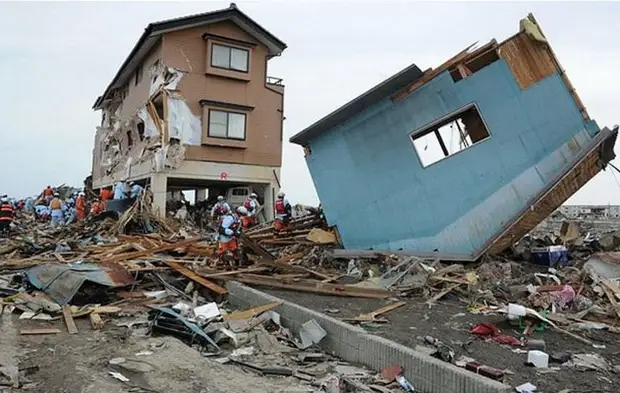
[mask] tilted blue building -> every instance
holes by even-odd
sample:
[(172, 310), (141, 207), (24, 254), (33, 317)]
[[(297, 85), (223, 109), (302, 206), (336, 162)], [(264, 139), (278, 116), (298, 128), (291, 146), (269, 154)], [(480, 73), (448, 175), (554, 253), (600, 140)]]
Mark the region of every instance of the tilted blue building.
[(494, 40), (475, 50), (468, 48), (437, 68), (423, 72), (414, 64), (378, 85), (292, 137), (289, 141), (303, 146), (308, 166), (329, 224), (336, 227), (345, 247), (351, 249), (402, 250), (420, 255), (439, 254), (448, 259), (474, 260), (486, 253), (496, 253), (508, 248), (557, 208), (613, 159), (617, 129), (600, 128), (589, 116), (534, 18), (531, 14), (520, 22), (520, 32), (500, 43)]

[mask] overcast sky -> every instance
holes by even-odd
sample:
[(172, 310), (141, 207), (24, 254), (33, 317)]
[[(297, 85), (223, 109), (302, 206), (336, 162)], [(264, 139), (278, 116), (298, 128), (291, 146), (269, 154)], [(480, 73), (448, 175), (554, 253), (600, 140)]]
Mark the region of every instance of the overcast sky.
[[(530, 12), (534, 13), (592, 117), (602, 126), (620, 123), (620, 38), (616, 26), (620, 16), (620, 3), (455, 3), (399, 1), (235, 1), (239, 8), (289, 45), (283, 56), (270, 62), (269, 75), (285, 78), (285, 140), (313, 122), (411, 63), (422, 69), (436, 66), (475, 41), (485, 42), (494, 37), (501, 40), (517, 32), (520, 19)], [(101, 94), (149, 22), (228, 7), (229, 2), (214, 2), (63, 3), (0, 2), (0, 112), (2, 119), (0, 126), (0, 191), (17, 197), (39, 192), (44, 186), (65, 183), (79, 186), (90, 172), (95, 126), (100, 122), (100, 114), (90, 110), (95, 98)], [(283, 185), (293, 203), (316, 203), (317, 197), (300, 148), (285, 141), (282, 175)], [(620, 204), (620, 175), (608, 171), (600, 174), (571, 199), (572, 204)]]

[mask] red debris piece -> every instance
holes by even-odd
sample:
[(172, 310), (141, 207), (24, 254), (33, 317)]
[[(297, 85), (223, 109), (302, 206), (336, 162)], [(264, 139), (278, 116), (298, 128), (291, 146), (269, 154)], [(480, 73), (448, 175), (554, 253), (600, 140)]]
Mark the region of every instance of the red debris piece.
[(489, 323), (480, 323), (473, 326), (470, 332), (473, 334), (484, 337), (488, 337), (494, 341), (502, 344), (506, 344), (514, 346), (523, 346), (523, 343), (517, 338), (502, 334), (500, 330), (494, 325)]
[(395, 380), (396, 376), (400, 375), (402, 372), (402, 367), (398, 365), (394, 364), (384, 368), (381, 372), (381, 377), (385, 380), (390, 381), (390, 382)]

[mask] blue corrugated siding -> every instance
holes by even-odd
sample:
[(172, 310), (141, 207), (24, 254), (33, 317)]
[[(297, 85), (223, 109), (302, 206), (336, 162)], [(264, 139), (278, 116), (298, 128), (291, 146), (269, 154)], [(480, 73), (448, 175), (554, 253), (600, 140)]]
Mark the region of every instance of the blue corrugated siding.
[[(594, 122), (585, 123), (560, 75), (552, 75), (524, 90), (520, 90), (505, 60), (499, 60), (456, 84), (446, 71), (400, 102), (393, 103), (388, 98), (311, 141), (312, 154), (306, 159), (329, 223), (338, 227), (346, 248), (404, 249), (416, 251), (430, 251), (437, 249), (442, 252), (471, 253), (481, 248), (502, 225), (524, 207), (568, 161), (599, 128)], [(422, 167), (409, 136), (411, 132), (472, 102), (476, 103), (491, 133), (491, 138), (426, 168)], [(575, 137), (574, 141), (566, 146), (565, 142)]]

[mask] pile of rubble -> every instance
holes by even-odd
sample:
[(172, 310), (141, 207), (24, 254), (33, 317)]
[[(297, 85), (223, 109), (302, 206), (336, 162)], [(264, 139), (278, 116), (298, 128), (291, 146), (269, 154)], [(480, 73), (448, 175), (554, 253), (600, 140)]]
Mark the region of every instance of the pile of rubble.
[[(249, 283), (314, 292), (367, 297), (388, 297), (391, 291), (337, 284), (330, 284), (347, 274), (326, 261), (326, 255), (337, 243), (334, 234), (326, 228), (320, 215), (312, 214), (294, 219), (290, 236), (274, 239), (269, 226), (258, 227), (241, 237), (247, 266), (235, 267), (219, 265), (215, 256), (216, 244), (213, 233), (200, 233), (172, 219), (159, 219), (139, 204), (119, 216), (104, 216), (55, 229), (22, 214), (15, 221), (17, 229), (10, 238), (0, 240), (0, 296), (2, 300), (2, 313), (19, 313), (21, 335), (54, 335), (65, 329), (69, 334), (79, 334), (75, 319), (89, 318), (92, 330), (101, 330), (107, 325), (124, 326), (131, 335), (172, 335), (221, 363), (232, 363), (263, 375), (291, 376), (305, 382), (311, 391), (335, 392), (354, 391), (360, 386), (377, 386), (378, 391), (388, 392), (400, 383), (407, 383), (402, 376), (385, 379), (369, 371), (352, 366), (319, 351), (317, 345), (327, 334), (314, 320), (306, 321), (297, 337), (280, 324), (280, 316), (273, 309), (280, 304), (274, 303), (247, 310), (232, 310), (226, 300), (225, 281), (232, 279)], [(122, 371), (127, 359), (110, 359), (110, 376), (129, 384), (131, 379)]]
[[(326, 333), (314, 320), (308, 321), (296, 336), (281, 325), (276, 303), (248, 310), (232, 310), (226, 300), (226, 281), (235, 280), (249, 285), (327, 295), (379, 299), (390, 299), (390, 303), (372, 312), (342, 319), (363, 326), (389, 322), (382, 315), (405, 305), (405, 297), (421, 298), (431, 308), (444, 298), (457, 299), (468, 305), (469, 313), (505, 316), (520, 335), (516, 337), (503, 334), (491, 323), (472, 326), (471, 334), (514, 347), (527, 347), (529, 338), (536, 329), (551, 329), (589, 346), (597, 344), (587, 337), (592, 329), (620, 333), (620, 253), (600, 253), (594, 244), (603, 244), (600, 239), (584, 242), (578, 236), (568, 241), (566, 233), (558, 237), (569, 250), (546, 245), (549, 241), (526, 238), (514, 247), (512, 259), (530, 259), (519, 263), (507, 259), (510, 255), (466, 265), (372, 250), (359, 251), (339, 249), (336, 233), (327, 226), (320, 210), (310, 209), (308, 214), (292, 219), (290, 232), (285, 236), (274, 236), (270, 222), (256, 227), (240, 235), (243, 265), (221, 265), (216, 256), (215, 234), (211, 229), (199, 230), (185, 221), (172, 218), (161, 219), (140, 203), (121, 214), (103, 214), (92, 219), (55, 229), (22, 213), (15, 220), (16, 229), (10, 238), (0, 240), (0, 294), (4, 313), (20, 312), (21, 334), (53, 334), (61, 332), (61, 319), (69, 333), (78, 333), (73, 318), (89, 318), (93, 330), (100, 330), (107, 324), (122, 325), (146, 335), (162, 334), (175, 336), (222, 363), (232, 363), (265, 375), (292, 376), (324, 391), (342, 392), (343, 383), (353, 391), (360, 386), (379, 386), (374, 390), (386, 392), (399, 385), (405, 389), (408, 383), (398, 372), (387, 379), (342, 363), (316, 348)], [(431, 337), (427, 341), (433, 356), (467, 368), (471, 362), (456, 359), (450, 347)], [(34, 321), (50, 325), (41, 328), (28, 326)], [(125, 377), (119, 372), (113, 376), (121, 380)], [(491, 372), (487, 376), (494, 378), (501, 374)], [(589, 249), (578, 254), (577, 247)]]

